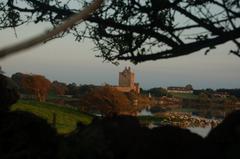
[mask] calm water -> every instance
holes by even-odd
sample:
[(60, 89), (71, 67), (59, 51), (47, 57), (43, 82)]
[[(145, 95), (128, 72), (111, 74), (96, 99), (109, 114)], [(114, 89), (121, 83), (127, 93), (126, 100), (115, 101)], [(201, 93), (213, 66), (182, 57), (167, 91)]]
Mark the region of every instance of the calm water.
[(203, 137), (206, 137), (210, 131), (211, 129), (210, 125), (209, 127), (201, 128), (203, 127), (191, 127), (186, 129), (188, 129), (192, 132), (198, 134)]
[(152, 112), (146, 109), (142, 109), (138, 114), (138, 116), (153, 116)]

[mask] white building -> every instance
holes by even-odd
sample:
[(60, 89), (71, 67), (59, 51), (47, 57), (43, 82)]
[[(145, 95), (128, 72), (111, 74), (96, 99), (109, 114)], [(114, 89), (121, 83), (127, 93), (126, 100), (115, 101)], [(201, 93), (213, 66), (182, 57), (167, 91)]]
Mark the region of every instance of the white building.
[(192, 94), (193, 92), (193, 90), (192, 85), (188, 84), (190, 85), (186, 85), (185, 87), (168, 87), (167, 90), (168, 93), (181, 93)]

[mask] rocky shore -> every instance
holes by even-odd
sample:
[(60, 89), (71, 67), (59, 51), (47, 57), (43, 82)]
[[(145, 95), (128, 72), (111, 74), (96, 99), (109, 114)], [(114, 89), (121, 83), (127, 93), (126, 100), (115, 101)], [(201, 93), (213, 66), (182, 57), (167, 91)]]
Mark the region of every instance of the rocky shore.
[(200, 127), (204, 128), (205, 127), (209, 127), (209, 126), (213, 128), (217, 126), (221, 121), (222, 120), (210, 119), (194, 116), (192, 116), (191, 113), (179, 112), (163, 112), (165, 113), (161, 113), (155, 114), (159, 117), (164, 119), (163, 120), (161, 124), (168, 124), (183, 128), (194, 127)]

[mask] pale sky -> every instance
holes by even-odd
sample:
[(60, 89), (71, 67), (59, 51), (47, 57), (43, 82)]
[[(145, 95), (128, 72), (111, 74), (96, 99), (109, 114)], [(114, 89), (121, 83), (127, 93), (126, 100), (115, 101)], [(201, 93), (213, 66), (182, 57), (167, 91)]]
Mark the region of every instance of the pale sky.
[[(52, 81), (56, 80), (68, 83), (74, 82), (78, 84), (93, 84), (100, 85), (104, 83), (108, 83), (116, 86), (118, 82), (118, 72), (123, 70), (125, 66), (131, 66), (136, 75), (136, 79), (144, 89), (155, 87), (184, 86), (187, 84), (192, 84), (195, 89), (206, 88), (240, 88), (240, 58), (228, 54), (228, 50), (234, 45), (229, 43), (217, 47), (217, 49), (211, 51), (208, 55), (204, 55), (204, 50), (191, 55), (170, 59), (146, 62), (135, 65), (128, 62), (120, 62), (120, 66), (116, 66), (110, 63), (104, 62), (103, 64), (103, 59), (94, 57), (98, 53), (93, 51), (94, 45), (91, 41), (87, 40), (81, 43), (75, 42), (73, 37), (69, 36), (68, 37), (53, 40), (45, 44), (23, 52), (19, 54), (0, 60), (0, 64), (8, 77), (17, 72), (38, 74), (42, 74)], [(0, 30), (0, 48), (14, 42), (20, 41), (44, 31), (46, 27), (39, 25), (26, 25), (16, 29), (18, 37), (16, 38), (12, 29), (4, 30)]]

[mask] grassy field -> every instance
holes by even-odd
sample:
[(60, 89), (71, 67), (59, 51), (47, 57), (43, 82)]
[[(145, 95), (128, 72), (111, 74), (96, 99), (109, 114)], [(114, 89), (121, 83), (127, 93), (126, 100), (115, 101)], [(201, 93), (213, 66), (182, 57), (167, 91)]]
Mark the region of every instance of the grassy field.
[(19, 101), (18, 103), (14, 104), (11, 108), (12, 111), (17, 110), (25, 111), (30, 112), (42, 118), (46, 119), (49, 123), (50, 124), (52, 124), (53, 119), (53, 115), (55, 112), (56, 116), (56, 128), (58, 132), (58, 133), (63, 134), (69, 133), (69, 132), (73, 131), (76, 127), (77, 122), (82, 122), (83, 124), (87, 124), (91, 123), (92, 119), (92, 116), (83, 113), (77, 110), (70, 108), (63, 107), (59, 105), (57, 105), (50, 103), (42, 103), (34, 101)]
[(188, 99), (197, 99), (198, 97), (198, 96), (193, 94), (187, 93), (172, 93), (170, 94), (174, 96), (174, 97)]

